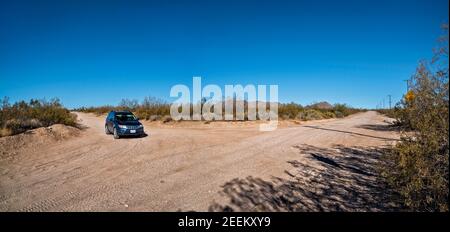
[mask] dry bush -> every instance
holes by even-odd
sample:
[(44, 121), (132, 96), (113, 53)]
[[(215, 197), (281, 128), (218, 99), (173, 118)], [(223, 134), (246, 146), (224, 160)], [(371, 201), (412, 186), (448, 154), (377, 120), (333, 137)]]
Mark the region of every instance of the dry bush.
[(154, 98), (150, 97), (146, 97), (142, 103), (142, 104), (138, 105), (133, 109), (138, 117), (146, 120), (150, 120), (150, 119), (154, 120), (162, 118), (164, 116), (170, 115), (170, 105), (167, 103), (161, 100)]
[(448, 184), (449, 174), (449, 122), (448, 43), (448, 30), (446, 30), (445, 43), (437, 51), (435, 59), (428, 65), (424, 62), (419, 65), (416, 72), (411, 78), (410, 90), (405, 96), (395, 113), (397, 120), (405, 130), (412, 130), (403, 135), (400, 142), (385, 156), (386, 166), (383, 170), (383, 174), (387, 179), (391, 186), (403, 196), (405, 206), (416, 211), (448, 211), (448, 198), (449, 188)]
[(304, 107), (298, 104), (294, 103), (283, 104), (279, 104), (278, 112), (281, 119), (289, 119), (312, 120), (323, 119), (336, 118), (340, 118), (345, 117), (352, 114), (363, 111), (362, 109), (358, 109), (348, 106), (344, 104), (338, 104), (332, 105), (326, 102), (321, 102), (319, 103), (315, 103), (311, 105)]
[(168, 116), (164, 116), (162, 119), (162, 120), (163, 123), (167, 123), (172, 121), (172, 117)]
[(91, 107), (83, 107), (74, 109), (74, 111), (78, 111), (88, 113), (93, 113), (97, 115), (102, 115), (107, 113), (113, 110), (116, 110), (116, 107), (112, 106), (111, 106), (105, 105), (107, 106)]
[(341, 117), (345, 117), (355, 113), (363, 111), (363, 110), (350, 107), (345, 104), (335, 104), (332, 109), (336, 117), (340, 118)]
[[(138, 117), (141, 119), (154, 121), (157, 120), (163, 120), (166, 116), (170, 116), (170, 104), (157, 98), (147, 97), (140, 103), (136, 100), (123, 99), (117, 106), (84, 107), (76, 109), (74, 110), (77, 111), (92, 113), (99, 115), (105, 114), (113, 110), (128, 110), (133, 112)], [(344, 117), (362, 110), (350, 107), (344, 104), (336, 104), (333, 106), (325, 102), (318, 103), (304, 107), (298, 104), (291, 102), (293, 103), (282, 104), (278, 104), (278, 114), (281, 119), (294, 119), (307, 120), (326, 119), (340, 117)], [(244, 120), (248, 120), (248, 102), (244, 100)], [(191, 116), (192, 117), (194, 104), (190, 104), (190, 108)], [(233, 108), (233, 114), (236, 115), (236, 104)], [(200, 106), (201, 108), (206, 99), (202, 99)], [(225, 114), (225, 104), (223, 104), (222, 112)], [(324, 108), (322, 107), (326, 103), (331, 107)], [(267, 108), (269, 107), (269, 103), (267, 103)]]
[(116, 106), (110, 106), (110, 105), (95, 107), (84, 107), (73, 110), (77, 111), (90, 113), (94, 113), (97, 115), (102, 115), (114, 110), (118, 111), (123, 110), (128, 110), (133, 112), (138, 117), (142, 119), (148, 120), (152, 120), (152, 121), (161, 119), (164, 116), (170, 115), (170, 105), (164, 101), (151, 97), (147, 97), (140, 103), (136, 100), (122, 99), (120, 103)]
[(303, 111), (304, 109), (301, 105), (291, 102), (292, 103), (283, 104), (279, 104), (278, 112), (281, 119), (295, 119), (299, 113)]
[(310, 120), (316, 120), (323, 119), (322, 113), (320, 111), (312, 109), (308, 109), (299, 113), (299, 115), (297, 117), (298, 119), (307, 121)]
[(323, 112), (322, 114), (323, 118), (328, 119), (332, 118), (336, 118), (337, 117), (335, 113), (334, 112), (326, 111), (328, 112)]
[(60, 103), (58, 99), (53, 99), (49, 101), (43, 100), (36, 100), (32, 99), (29, 103), (22, 101), (16, 103), (12, 105), (9, 104), (8, 98), (5, 97), (2, 104), (0, 112), (0, 120), (1, 136), (13, 135), (24, 132), (24, 131), (40, 127), (47, 127), (56, 124), (62, 124), (72, 126), (76, 126), (76, 115), (70, 113), (70, 111), (63, 107)]

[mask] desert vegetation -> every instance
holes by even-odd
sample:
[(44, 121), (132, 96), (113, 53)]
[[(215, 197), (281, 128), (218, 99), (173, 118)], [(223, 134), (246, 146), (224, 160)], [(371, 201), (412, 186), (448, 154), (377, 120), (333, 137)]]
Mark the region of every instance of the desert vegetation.
[[(32, 129), (40, 127), (47, 127), (56, 124), (62, 124), (70, 126), (76, 126), (76, 115), (73, 114), (60, 103), (59, 99), (55, 98), (48, 101), (32, 99), (29, 102), (21, 101), (11, 104), (6, 96), (3, 100), (0, 111), (0, 136), (14, 135)], [(102, 115), (107, 113), (112, 110), (129, 110), (135, 113), (140, 119), (154, 121), (159, 120), (165, 122), (171, 121), (170, 112), (170, 104), (162, 100), (152, 97), (146, 97), (143, 101), (124, 99), (116, 106), (108, 105), (93, 107), (83, 107), (72, 110), (83, 112), (93, 113), (97, 115)], [(302, 106), (295, 103), (279, 104), (279, 114), (281, 119), (312, 120), (344, 117), (357, 112), (361, 112), (361, 109), (352, 108), (344, 104), (338, 104), (332, 105), (326, 102), (321, 102), (306, 106)], [(245, 120), (248, 113), (247, 109), (248, 103), (244, 101), (245, 111)], [(233, 113), (236, 115), (236, 108)], [(204, 100), (199, 104), (204, 104)]]
[(409, 90), (395, 108), (390, 110), (384, 110), (380, 112), (396, 118), (396, 123), (402, 130), (403, 134), (400, 142), (395, 145), (385, 156), (385, 166), (382, 170), (383, 175), (394, 190), (396, 190), (403, 199), (404, 204), (408, 209), (416, 211), (448, 211), (449, 175), (449, 94), (448, 61), (448, 24), (444, 28), (445, 34), (440, 40), (440, 46), (436, 49), (434, 58), (430, 62), (422, 61), (409, 81)]
[(76, 115), (71, 113), (68, 109), (64, 108), (58, 99), (51, 99), (50, 101), (33, 99), (28, 102), (20, 101), (13, 104), (9, 104), (9, 100), (6, 96), (2, 102), (0, 113), (0, 137), (5, 136), (12, 135), (24, 132), (24, 131), (40, 127), (46, 127), (55, 124), (62, 124), (72, 126), (76, 126)]
[(281, 119), (294, 119), (306, 121), (311, 120), (325, 119), (334, 118), (341, 118), (359, 112), (364, 111), (363, 109), (359, 109), (350, 107), (345, 104), (338, 104), (332, 105), (327, 102), (319, 102), (304, 107), (298, 104), (294, 103), (283, 104), (279, 104), (279, 115)]
[[(365, 110), (350, 107), (345, 104), (338, 104), (332, 105), (326, 102), (320, 102), (305, 106), (299, 104), (293, 103), (280, 103), (278, 106), (278, 111), (280, 119), (291, 119), (307, 121), (308, 120), (313, 120), (335, 118), (340, 118)], [(85, 107), (74, 109), (76, 111), (92, 113), (99, 115), (105, 114), (112, 110), (129, 110), (135, 113), (139, 118), (153, 121), (158, 120), (169, 121), (170, 113), (170, 104), (162, 100), (152, 97), (146, 97), (141, 103), (137, 100), (122, 99), (120, 103), (116, 106), (107, 105), (96, 107)], [(248, 102), (244, 101), (244, 119), (247, 119), (248, 111)], [(206, 100), (204, 98), (200, 104), (203, 105)], [(236, 116), (236, 109), (234, 106), (233, 112)], [(223, 108), (221, 112), (225, 112), (225, 108)], [(193, 112), (191, 104), (191, 114)]]
[(152, 120), (152, 121), (164, 119), (170, 116), (170, 104), (160, 99), (152, 97), (146, 97), (140, 104), (138, 100), (122, 99), (118, 105), (114, 106), (109, 105), (94, 107), (82, 107), (73, 110), (82, 112), (93, 113), (97, 115), (102, 115), (107, 113), (113, 110), (129, 110), (136, 114), (140, 119), (148, 120)]

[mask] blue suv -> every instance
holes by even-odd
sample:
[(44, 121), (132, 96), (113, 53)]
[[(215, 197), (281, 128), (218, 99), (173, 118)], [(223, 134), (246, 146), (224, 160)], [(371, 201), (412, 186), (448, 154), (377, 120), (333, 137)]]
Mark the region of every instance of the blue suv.
[(113, 134), (115, 139), (119, 139), (122, 136), (140, 136), (140, 137), (145, 135), (143, 125), (139, 121), (139, 120), (132, 112), (128, 111), (110, 111), (106, 119), (105, 126), (105, 134)]

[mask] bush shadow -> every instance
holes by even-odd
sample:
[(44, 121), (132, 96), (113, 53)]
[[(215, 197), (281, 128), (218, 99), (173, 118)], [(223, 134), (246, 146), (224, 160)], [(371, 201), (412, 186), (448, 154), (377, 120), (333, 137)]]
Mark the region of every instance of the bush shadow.
[(303, 127), (320, 130), (330, 131), (337, 132), (345, 134), (349, 134), (352, 135), (365, 137), (378, 139), (388, 141), (399, 141), (399, 139), (384, 137), (376, 136), (368, 134), (354, 132), (352, 131), (341, 130), (329, 128), (322, 127), (316, 126), (312, 126), (304, 125)]
[(293, 168), (285, 171), (287, 178), (273, 177), (269, 180), (264, 180), (260, 178), (249, 176), (243, 179), (236, 178), (224, 184), (219, 194), (229, 203), (223, 204), (213, 202), (209, 207), (209, 211), (330, 211), (397, 211), (401, 210), (393, 192), (390, 192), (378, 174), (379, 158), (384, 149), (336, 146), (332, 148), (322, 148), (306, 145), (293, 147), (298, 150), (301, 159), (288, 161)]
[(362, 125), (356, 127), (358, 128), (370, 130), (377, 131), (399, 131), (400, 129), (399, 127), (394, 124), (366, 124)]

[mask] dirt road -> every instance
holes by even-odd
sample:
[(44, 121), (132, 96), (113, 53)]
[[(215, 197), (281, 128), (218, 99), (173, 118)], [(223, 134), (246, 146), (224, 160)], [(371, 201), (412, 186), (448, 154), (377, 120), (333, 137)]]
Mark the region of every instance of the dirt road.
[(69, 139), (22, 150), (12, 157), (2, 158), (0, 162), (0, 211), (137, 211), (218, 210), (325, 211), (347, 210), (354, 211), (370, 211), (389, 210), (391, 206), (384, 203), (383, 187), (378, 182), (374, 167), (379, 155), (379, 148), (396, 141), (398, 134), (386, 127), (385, 118), (373, 111), (354, 115), (344, 119), (306, 123), (298, 126), (278, 129), (272, 132), (260, 132), (253, 128), (213, 128), (163, 128), (145, 124), (148, 137), (115, 140), (110, 136), (104, 134), (104, 119), (90, 114), (78, 113), (81, 123), (87, 127), (77, 136)]

